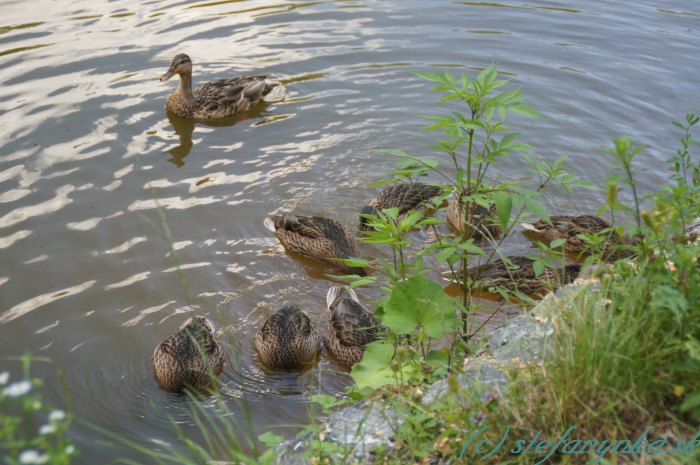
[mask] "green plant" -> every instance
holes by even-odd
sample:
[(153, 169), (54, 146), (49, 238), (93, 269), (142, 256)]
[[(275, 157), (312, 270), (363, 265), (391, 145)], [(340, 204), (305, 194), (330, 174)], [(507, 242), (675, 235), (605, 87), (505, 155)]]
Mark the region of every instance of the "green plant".
[[(374, 215), (363, 215), (369, 228), (363, 239), (366, 243), (388, 245), (392, 249), (393, 262), (379, 261), (389, 280), (386, 298), (382, 300), (378, 314), (390, 331), (390, 340), (376, 342), (367, 347), (364, 359), (352, 372), (358, 387), (371, 387), (420, 379), (428, 373), (449, 368), (449, 361), (467, 348), (484, 323), (475, 324), (471, 315), (479, 307), (472, 297), (474, 281), (466, 272), (472, 261), (487, 263), (500, 257), (500, 245), (524, 217), (535, 216), (548, 220), (548, 214), (540, 202), (541, 191), (555, 183), (568, 190), (591, 185), (567, 173), (563, 167), (566, 157), (562, 156), (552, 163), (525, 154), (523, 159), (537, 179), (535, 188), (526, 188), (524, 180), (495, 183), (488, 178), (492, 168), (514, 154), (530, 151), (531, 147), (518, 141), (519, 134), (507, 131), (506, 119), (510, 111), (535, 118), (541, 116), (524, 102), (520, 89), (501, 90), (509, 81), (498, 79), (496, 68), (492, 66), (482, 71), (473, 81), (466, 75), (457, 77), (450, 73), (423, 72), (416, 75), (438, 84), (433, 90), (445, 94), (438, 102), (459, 102), (460, 109), (443, 116), (426, 116), (432, 123), (425, 130), (441, 130), (443, 135), (431, 148), (442, 154), (442, 159), (413, 155), (401, 150), (385, 150), (381, 152), (397, 157), (397, 169), (391, 173), (395, 182), (416, 183), (429, 174), (440, 177), (443, 194), (431, 200), (432, 209), (445, 211), (444, 202), (449, 195), (459, 198), (467, 207), (460, 210), (461, 234), (443, 236), (435, 226), (443, 221), (416, 210), (400, 216), (397, 209), (386, 209)], [(459, 300), (447, 296), (438, 285), (423, 278), (435, 262), (448, 265), (451, 279), (460, 283), (465, 288)], [(545, 267), (560, 267), (562, 255), (560, 248), (555, 245), (546, 248), (547, 256), (539, 256), (535, 263), (536, 274), (542, 273)], [(407, 251), (414, 247), (411, 232), (430, 227), (438, 239), (433, 243), (420, 245), (412, 255)], [(500, 287), (497, 291), (507, 300), (515, 294), (510, 290)], [(434, 349), (435, 341), (451, 341), (438, 351)], [(487, 224), (498, 224), (502, 233), (499, 237)], [(517, 294), (521, 302), (532, 302), (527, 296)], [(439, 318), (442, 324), (432, 327), (433, 318)]]
[[(73, 417), (70, 400), (67, 389), (65, 389), (67, 404), (66, 410), (56, 408), (45, 401), (41, 393), (43, 383), (42, 379), (31, 375), (32, 356), (26, 355), (21, 358), (22, 378), (17, 381), (11, 380), (9, 372), (0, 372), (0, 426), (0, 452), (4, 463), (9, 465), (34, 464), (68, 465), (77, 454), (76, 448), (66, 436)], [(51, 362), (45, 359), (33, 359), (37, 361)], [(37, 423), (41, 425), (37, 428)]]

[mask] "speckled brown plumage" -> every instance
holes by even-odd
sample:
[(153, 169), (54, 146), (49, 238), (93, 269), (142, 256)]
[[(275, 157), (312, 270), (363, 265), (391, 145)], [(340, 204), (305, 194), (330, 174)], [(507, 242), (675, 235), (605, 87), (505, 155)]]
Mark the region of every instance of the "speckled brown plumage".
[[(402, 183), (390, 185), (379, 193), (369, 204), (362, 209), (362, 214), (376, 215), (381, 209), (397, 208), (400, 216), (411, 210), (417, 210), (421, 208), (430, 200), (442, 192), (442, 188), (419, 183), (414, 184)], [(360, 216), (360, 230), (364, 230), (369, 229), (364, 218)]]
[(307, 315), (296, 306), (286, 305), (267, 319), (256, 335), (255, 344), (263, 364), (270, 368), (277, 369), (301, 369), (313, 362), (320, 348), (320, 332), (315, 328)]
[(192, 63), (188, 55), (178, 54), (174, 58), (167, 72), (161, 77), (161, 81), (167, 80), (175, 74), (180, 74), (180, 83), (176, 91), (169, 96), (166, 102), (166, 109), (181, 117), (205, 120), (226, 118), (237, 114), (250, 108), (262, 100), (279, 100), (284, 94), (284, 87), (276, 82), (266, 80), (267, 75), (247, 76), (239, 76), (228, 79), (208, 82), (192, 90)]
[(367, 273), (361, 268), (350, 267), (341, 262), (331, 259), (336, 258), (342, 258), (359, 257), (356, 243), (352, 233), (348, 228), (332, 219), (317, 217), (298, 216), (290, 214), (270, 215), (265, 219), (264, 223), (267, 228), (275, 233), (281, 244), (288, 250), (319, 261), (330, 264), (342, 271), (363, 276)]
[(582, 268), (577, 264), (568, 264), (564, 266), (563, 273), (561, 268), (555, 268), (545, 267), (541, 274), (537, 276), (533, 267), (534, 260), (520, 256), (510, 256), (506, 258), (509, 264), (499, 259), (494, 259), (491, 263), (470, 267), (467, 271), (469, 278), (475, 280), (474, 288), (486, 291), (492, 287), (501, 287), (512, 291), (516, 291), (526, 295), (541, 296), (563, 285), (574, 281)]
[(637, 244), (638, 240), (634, 238), (622, 237), (615, 232), (607, 221), (599, 217), (591, 215), (571, 216), (562, 215), (550, 217), (552, 225), (543, 220), (538, 220), (531, 224), (523, 224), (525, 236), (531, 236), (540, 241), (548, 243), (560, 239), (565, 239), (565, 251), (579, 256), (591, 252), (585, 241), (578, 236), (581, 234), (607, 234), (607, 238), (601, 246), (603, 258), (610, 260), (631, 257), (635, 255), (634, 251), (620, 246)]
[(336, 285), (329, 289), (327, 296), (328, 318), (328, 325), (324, 337), (324, 344), (327, 350), (333, 354), (336, 358), (348, 366), (352, 366), (362, 359), (366, 345), (378, 339), (386, 330), (381, 324), (380, 320), (370, 313), (360, 302), (354, 291), (344, 286)]
[(174, 392), (179, 392), (189, 387), (194, 388), (202, 388), (208, 386), (211, 380), (211, 376), (220, 374), (223, 370), (224, 358), (222, 348), (215, 336), (213, 324), (206, 318), (201, 316), (190, 317), (183, 323), (178, 332), (168, 337), (156, 347), (152, 359), (155, 375), (162, 389)]
[[(471, 208), (467, 233), (467, 238), (480, 238), (497, 237), (501, 234), (501, 229), (497, 222), (497, 211), (494, 203), (491, 203), (488, 209), (473, 201), (468, 201)], [(462, 234), (465, 230), (465, 203), (463, 199), (464, 194), (454, 196), (448, 205), (447, 216), (448, 221), (456, 231)]]

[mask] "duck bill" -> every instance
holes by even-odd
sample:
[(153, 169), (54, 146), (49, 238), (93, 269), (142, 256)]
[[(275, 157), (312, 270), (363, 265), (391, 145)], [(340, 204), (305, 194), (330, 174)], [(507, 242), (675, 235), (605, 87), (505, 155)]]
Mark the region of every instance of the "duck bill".
[(160, 81), (166, 81), (168, 80), (175, 74), (173, 69), (172, 67), (168, 69), (167, 72), (160, 77)]

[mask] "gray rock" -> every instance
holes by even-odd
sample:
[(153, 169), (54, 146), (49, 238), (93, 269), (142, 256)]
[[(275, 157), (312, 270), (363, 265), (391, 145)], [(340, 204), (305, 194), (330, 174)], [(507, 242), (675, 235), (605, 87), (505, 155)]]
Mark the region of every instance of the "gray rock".
[(378, 448), (393, 449), (393, 442), (394, 430), (404, 422), (405, 415), (396, 413), (391, 407), (386, 407), (380, 403), (364, 403), (366, 404), (346, 407), (334, 412), (328, 419), (325, 430), (329, 439), (342, 447), (347, 447), (347, 456), (353, 456), (362, 463), (370, 461), (372, 451)]
[(278, 465), (310, 465), (311, 463), (304, 455), (303, 453), (307, 446), (307, 442), (308, 438), (304, 439), (300, 439), (286, 440), (282, 442), (275, 447), (276, 459), (275, 463)]
[[(380, 448), (388, 450), (394, 447), (394, 430), (400, 426), (404, 420), (405, 415), (396, 413), (392, 408), (386, 407), (380, 403), (366, 401), (358, 404), (342, 408), (330, 415), (326, 422), (324, 431), (321, 437), (324, 442), (333, 443), (338, 449), (338, 455), (337, 460), (344, 460), (350, 463), (367, 463), (372, 461), (372, 452)], [(308, 449), (312, 436), (308, 435), (301, 439), (283, 441), (276, 449), (278, 465), (306, 465), (311, 462), (303, 456), (303, 452)]]
[[(478, 397), (484, 403), (490, 398), (502, 398), (509, 379), (502, 365), (495, 360), (483, 357), (468, 359), (464, 373), (457, 376), (459, 391), (457, 395), (461, 397), (463, 402), (469, 402)], [(431, 404), (448, 394), (449, 390), (449, 383), (447, 379), (441, 379), (431, 385), (421, 401), (425, 404)]]
[(517, 361), (528, 364), (535, 363), (540, 364), (551, 355), (550, 343), (549, 339), (555, 330), (552, 322), (544, 318), (528, 315), (520, 315), (510, 320), (508, 324), (494, 332), (487, 345), (487, 349), (495, 360), (503, 362)]

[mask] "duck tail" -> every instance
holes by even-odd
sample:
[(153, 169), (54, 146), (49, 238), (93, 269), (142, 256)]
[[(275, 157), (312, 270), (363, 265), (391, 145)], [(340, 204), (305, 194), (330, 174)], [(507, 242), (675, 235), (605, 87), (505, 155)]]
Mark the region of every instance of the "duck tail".
[(277, 220), (279, 217), (279, 215), (270, 215), (265, 218), (263, 223), (266, 228), (272, 232), (275, 233), (277, 228), (276, 227)]
[(520, 223), (520, 225), (524, 230), (531, 231), (537, 233), (541, 232), (540, 230), (536, 228), (533, 224), (527, 223)]
[(284, 85), (278, 82), (274, 81), (266, 81), (266, 85), (272, 87), (268, 93), (263, 96), (263, 101), (268, 102), (277, 102), (285, 100), (286, 96), (286, 89)]
[(330, 309), (331, 306), (337, 299), (346, 297), (358, 303), (360, 303), (359, 299), (354, 291), (345, 286), (341, 285), (333, 285), (329, 290), (327, 294), (327, 305)]

